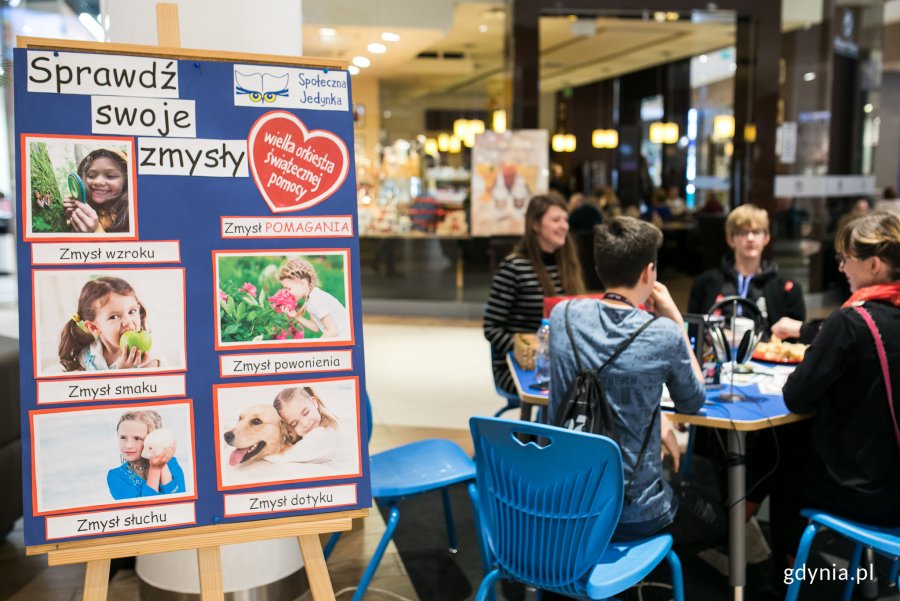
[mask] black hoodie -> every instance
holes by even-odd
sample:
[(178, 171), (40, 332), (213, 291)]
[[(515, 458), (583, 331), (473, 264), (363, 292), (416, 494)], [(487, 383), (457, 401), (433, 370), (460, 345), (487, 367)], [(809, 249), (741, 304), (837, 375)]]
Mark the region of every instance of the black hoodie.
[[(771, 325), (786, 316), (804, 322), (806, 315), (805, 303), (800, 285), (795, 281), (780, 277), (775, 262), (763, 261), (761, 267), (761, 273), (754, 276), (750, 282), (746, 298), (754, 302), (760, 310), (763, 317), (763, 330), (767, 338)], [(729, 253), (723, 257), (720, 267), (703, 272), (695, 279), (690, 294), (688, 306), (688, 313), (706, 314), (711, 306), (723, 297), (738, 294), (738, 275), (735, 269), (733, 254)]]

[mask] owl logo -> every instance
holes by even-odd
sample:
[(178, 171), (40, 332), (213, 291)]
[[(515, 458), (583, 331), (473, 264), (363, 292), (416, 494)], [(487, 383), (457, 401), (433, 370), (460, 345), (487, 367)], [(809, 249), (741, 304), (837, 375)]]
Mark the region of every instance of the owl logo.
[(281, 76), (257, 73), (246, 74), (235, 71), (235, 91), (237, 95), (247, 95), (251, 102), (263, 104), (272, 103), (279, 97), (287, 97), (289, 76), (285, 74)]

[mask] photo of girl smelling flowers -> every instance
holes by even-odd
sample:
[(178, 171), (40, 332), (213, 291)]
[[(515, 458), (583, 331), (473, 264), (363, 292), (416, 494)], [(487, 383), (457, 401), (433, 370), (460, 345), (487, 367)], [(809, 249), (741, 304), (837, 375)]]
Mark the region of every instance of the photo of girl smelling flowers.
[(220, 345), (225, 346), (250, 343), (279, 344), (295, 342), (301, 344), (323, 340), (347, 341), (351, 339), (350, 316), (347, 306), (349, 285), (346, 251), (322, 251), (321, 253), (305, 255), (257, 255), (244, 253), (216, 252), (218, 327)]

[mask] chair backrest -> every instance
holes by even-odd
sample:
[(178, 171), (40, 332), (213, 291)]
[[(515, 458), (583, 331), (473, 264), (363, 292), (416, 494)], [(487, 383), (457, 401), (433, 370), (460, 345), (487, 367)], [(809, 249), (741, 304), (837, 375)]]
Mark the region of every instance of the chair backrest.
[[(619, 447), (609, 438), (534, 423), (473, 416), (469, 421), (475, 448), (479, 510), (485, 543), (501, 571), (515, 579), (533, 584), (539, 588), (574, 595), (584, 595), (586, 577), (594, 567), (609, 542), (620, 516), (623, 500), (623, 470)], [(542, 441), (523, 443), (521, 439)]]

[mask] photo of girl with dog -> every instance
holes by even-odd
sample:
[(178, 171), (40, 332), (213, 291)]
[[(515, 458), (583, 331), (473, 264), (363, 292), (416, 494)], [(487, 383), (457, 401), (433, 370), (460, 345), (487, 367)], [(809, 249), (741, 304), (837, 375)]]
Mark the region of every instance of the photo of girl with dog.
[[(36, 513), (51, 513), (99, 507), (166, 501), (196, 497), (191, 403), (187, 399), (149, 404), (91, 408), (38, 410), (31, 413), (34, 458), (33, 469)], [(164, 434), (158, 443), (146, 440), (152, 425), (154, 430)], [(162, 454), (149, 459), (141, 456), (159, 450)], [(158, 477), (155, 473), (154, 463), (161, 466)]]
[(57, 377), (64, 375), (126, 374), (184, 370), (186, 366), (184, 300), (184, 270), (179, 268), (156, 268), (152, 269), (84, 270), (34, 270), (35, 377)]
[(137, 238), (134, 151), (133, 141), (127, 138), (61, 137), (24, 136), (22, 153), (26, 172), (26, 192), (23, 198), (23, 228), (26, 240), (43, 239), (133, 239)]
[(316, 479), (360, 476), (359, 401), (356, 378), (270, 384), (240, 384), (215, 386), (216, 438), (220, 488), (227, 488)]

